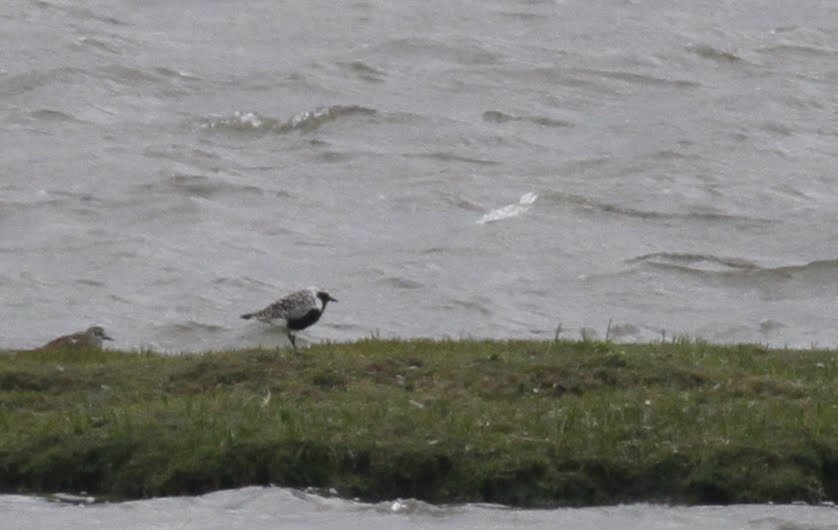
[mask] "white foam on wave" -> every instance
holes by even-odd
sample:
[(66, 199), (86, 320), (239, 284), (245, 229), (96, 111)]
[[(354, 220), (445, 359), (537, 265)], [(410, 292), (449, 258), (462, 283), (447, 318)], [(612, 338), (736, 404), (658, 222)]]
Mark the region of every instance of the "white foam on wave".
[(476, 222), (478, 224), (484, 224), (510, 218), (516, 217), (528, 211), (537, 199), (538, 195), (533, 192), (529, 192), (522, 195), (518, 203), (507, 205), (491, 211), (479, 218)]
[(209, 118), (202, 126), (211, 129), (250, 131), (269, 131), (283, 133), (297, 130), (308, 132), (328, 123), (346, 116), (375, 114), (375, 110), (366, 107), (334, 105), (300, 113), (293, 115), (289, 120), (284, 122), (280, 120), (262, 115), (254, 111), (236, 111), (232, 116), (219, 118)]
[(258, 130), (264, 128), (270, 128), (276, 124), (276, 120), (265, 118), (256, 112), (250, 111), (237, 111), (230, 117), (210, 120), (204, 126), (211, 129), (224, 129), (251, 130)]

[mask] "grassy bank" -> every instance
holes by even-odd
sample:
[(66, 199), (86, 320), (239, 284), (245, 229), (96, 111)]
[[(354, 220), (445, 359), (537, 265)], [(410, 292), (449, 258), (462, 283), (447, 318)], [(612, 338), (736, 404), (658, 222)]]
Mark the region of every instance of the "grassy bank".
[(196, 493), (251, 484), (333, 488), (342, 495), (370, 500), (413, 497), (433, 502), (484, 501), (526, 506), (584, 505), (649, 500), (692, 503), (838, 501), (838, 352), (770, 350), (755, 346), (718, 346), (690, 343), (628, 345), (588, 342), (370, 341), (316, 346), (301, 354), (254, 350), (175, 356), (107, 351), (10, 352), (0, 355), (0, 490), (6, 492), (78, 492), (120, 498)]

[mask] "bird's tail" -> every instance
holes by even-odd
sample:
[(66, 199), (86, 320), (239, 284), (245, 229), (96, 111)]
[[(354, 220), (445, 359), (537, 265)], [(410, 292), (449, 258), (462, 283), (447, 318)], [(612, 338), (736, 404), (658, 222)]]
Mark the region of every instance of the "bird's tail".
[(241, 318), (247, 320), (253, 317), (255, 315), (252, 313), (247, 313), (249, 314), (245, 314), (241, 315)]

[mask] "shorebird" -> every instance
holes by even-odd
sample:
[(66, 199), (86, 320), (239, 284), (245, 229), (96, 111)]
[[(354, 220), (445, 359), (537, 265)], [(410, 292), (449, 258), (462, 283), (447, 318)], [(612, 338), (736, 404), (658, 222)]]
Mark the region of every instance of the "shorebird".
[(263, 322), (277, 324), (284, 329), (295, 351), (297, 351), (295, 340), (295, 332), (302, 330), (316, 323), (322, 315), (329, 301), (338, 301), (326, 292), (313, 287), (293, 292), (261, 310), (241, 315), (244, 320), (255, 318)]
[(59, 337), (51, 341), (39, 349), (66, 348), (77, 348), (82, 347), (101, 348), (104, 340), (112, 341), (113, 339), (105, 333), (104, 329), (101, 326), (95, 325), (84, 331)]

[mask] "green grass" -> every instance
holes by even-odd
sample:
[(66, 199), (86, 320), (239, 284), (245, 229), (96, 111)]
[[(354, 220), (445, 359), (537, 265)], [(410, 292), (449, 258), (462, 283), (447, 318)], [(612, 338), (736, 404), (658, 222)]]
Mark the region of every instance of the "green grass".
[(432, 502), (483, 501), (525, 506), (586, 505), (636, 501), (699, 503), (838, 501), (838, 351), (771, 350), (754, 345), (720, 346), (683, 341), (669, 344), (620, 345), (602, 342), (394, 341), (366, 340), (354, 343), (315, 346), (299, 355), (284, 351), (251, 350), (170, 356), (109, 351), (8, 352), (0, 356), (0, 490), (7, 492), (84, 492), (112, 499), (197, 493), (252, 484), (334, 488), (342, 495), (369, 500), (413, 497)]

